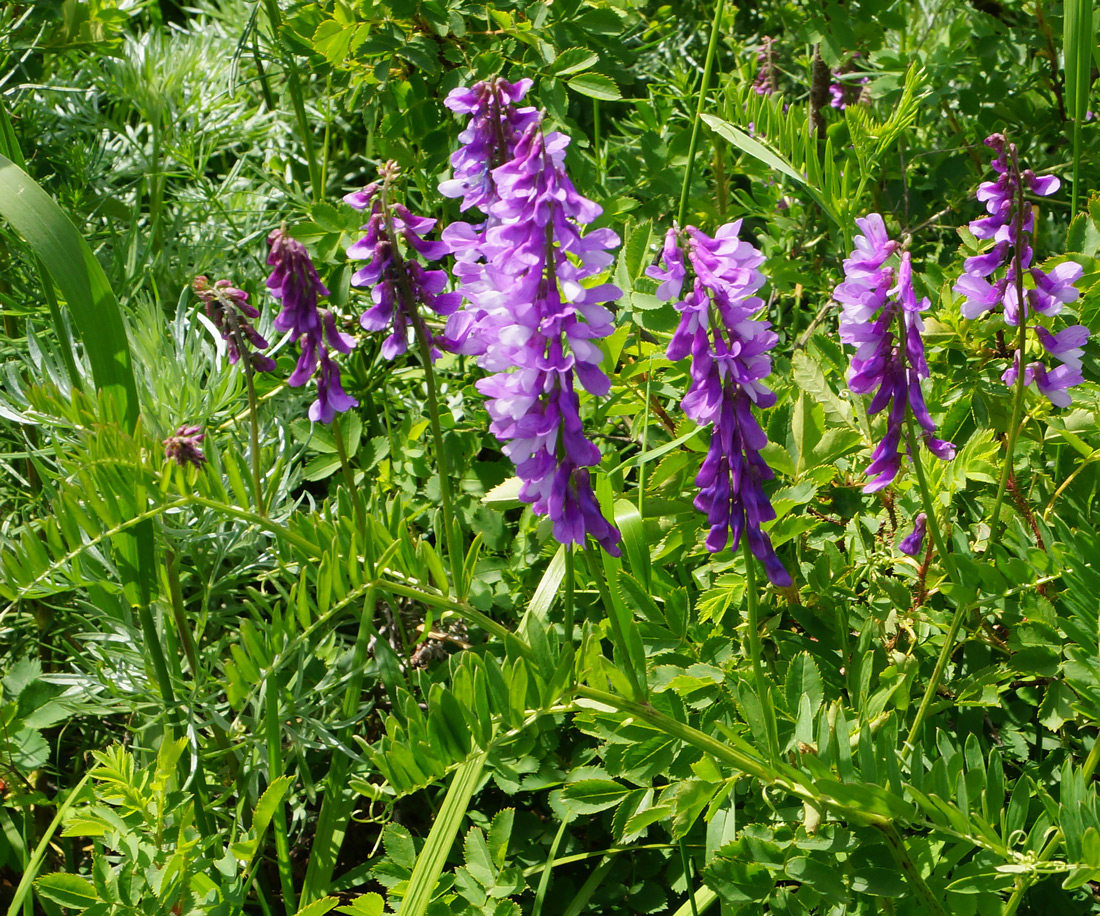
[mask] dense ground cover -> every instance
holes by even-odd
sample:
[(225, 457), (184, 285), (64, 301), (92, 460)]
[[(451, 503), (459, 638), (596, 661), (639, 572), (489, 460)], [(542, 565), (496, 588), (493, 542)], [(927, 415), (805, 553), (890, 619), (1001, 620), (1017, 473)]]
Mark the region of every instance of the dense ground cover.
[(60, 0), (0, 6), (0, 835), (0, 904), (9, 914), (470, 913), (1082, 914), (1100, 912), (1100, 577), (1091, 511), (1100, 481), (1099, 377), (1090, 331), (1100, 326), (1100, 145), (1091, 108), (1097, 25), (1091, 3), (1027, 0), (659, 5), (645, 0), (214, 2)]

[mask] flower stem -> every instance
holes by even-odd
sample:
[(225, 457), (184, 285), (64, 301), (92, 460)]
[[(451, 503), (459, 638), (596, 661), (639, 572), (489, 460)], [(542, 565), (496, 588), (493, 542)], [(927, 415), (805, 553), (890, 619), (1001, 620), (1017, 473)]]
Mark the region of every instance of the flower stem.
[[(573, 657), (575, 650), (574, 634), (575, 611), (575, 563), (572, 545), (566, 544), (565, 548), (564, 597), (564, 637), (566, 644), (565, 651)], [(575, 687), (576, 679), (576, 672), (575, 665), (571, 664), (571, 682)]]
[(1026, 341), (1026, 325), (1021, 312), (1017, 346), (1019, 358), (1012, 418), (1007, 434), (1005, 459), (990, 524), (990, 543), (996, 538), (999, 519), (1009, 476), (1012, 474), (1014, 450), (1021, 426), (1021, 419), (1026, 387), (1024, 361), (1024, 348)]
[(703, 72), (689, 146), (687, 161), (679, 205), (677, 221), (678, 225), (685, 226), (686, 220), (689, 194), (702, 123), (702, 114), (705, 103), (706, 92), (714, 67), (719, 30), (726, 0), (717, 0), (714, 18), (712, 23)]
[[(283, 768), (278, 678), (274, 664), (268, 673), (265, 688), (265, 724), (268, 771), (268, 786), (281, 776)], [(274, 815), (274, 829), (279, 875), (286, 913), (290, 916), (297, 911), (297, 906), (290, 861), (286, 814), (284, 804), (280, 799)]]
[(339, 415), (334, 415), (331, 427), (343, 476), (352, 500), (358, 526), (360, 538), (365, 540), (366, 534), (366, 518), (361, 496), (355, 484), (354, 474), (350, 464)]
[(389, 180), (385, 180), (381, 190), (382, 211), (392, 250), (396, 276), (402, 300), (411, 320), (424, 370), (428, 401), (430, 423), (438, 472), (444, 531), (454, 595), (459, 598), (465, 595), (463, 557), (453, 511), (450, 469), (444, 446), (436, 378), (434, 372), (430, 341), (426, 325), (418, 310), (416, 297), (413, 293), (402, 254), (399, 247), (388, 197)]
[(771, 702), (770, 685), (765, 676), (762, 660), (762, 652), (759, 631), (759, 617), (758, 598), (755, 571), (755, 561), (748, 543), (748, 538), (743, 535), (741, 545), (746, 564), (746, 594), (748, 643), (756, 690), (760, 701), (765, 721), (769, 755), (772, 762), (779, 759), (779, 751), (775, 713)]
[(242, 350), (242, 362), (244, 367), (249, 407), (250, 427), (250, 448), (251, 466), (253, 481), (254, 495), (258, 515), (264, 518), (267, 514), (263, 492), (260, 465), (259, 431), (258, 418), (258, 406), (253, 377), (254, 371), (249, 358), (248, 351)]

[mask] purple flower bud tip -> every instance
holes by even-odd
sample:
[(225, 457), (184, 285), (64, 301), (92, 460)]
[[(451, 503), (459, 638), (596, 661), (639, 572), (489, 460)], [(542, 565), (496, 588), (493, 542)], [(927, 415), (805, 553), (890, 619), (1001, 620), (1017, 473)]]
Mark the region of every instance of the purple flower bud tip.
[(925, 513), (921, 512), (916, 517), (913, 531), (903, 539), (898, 546), (899, 551), (910, 556), (916, 556), (922, 552), (927, 523), (927, 517)]
[(163, 441), (166, 459), (173, 460), (180, 466), (189, 464), (200, 469), (206, 461), (206, 456), (199, 445), (205, 436), (200, 425), (189, 426), (185, 425), (179, 427), (174, 435), (168, 437)]
[(206, 276), (198, 276), (193, 281), (192, 288), (204, 304), (206, 313), (225, 341), (230, 363), (235, 365), (240, 359), (243, 351), (251, 367), (256, 371), (274, 371), (276, 364), (271, 358), (250, 350), (249, 345), (257, 350), (263, 350), (269, 346), (268, 341), (257, 332), (249, 320), (259, 317), (259, 311), (248, 303), (248, 293), (236, 288), (227, 280), (219, 280), (212, 287)]

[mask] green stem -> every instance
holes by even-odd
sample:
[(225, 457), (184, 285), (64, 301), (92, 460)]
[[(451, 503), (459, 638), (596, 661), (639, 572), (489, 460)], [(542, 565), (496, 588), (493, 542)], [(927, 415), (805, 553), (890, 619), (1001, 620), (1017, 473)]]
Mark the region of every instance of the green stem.
[(267, 516), (263, 492), (260, 462), (258, 407), (253, 377), (253, 370), (246, 351), (242, 351), (242, 361), (244, 365), (249, 406), (250, 426), (250, 450), (252, 477), (257, 512), (262, 518)]
[(315, 202), (320, 200), (323, 190), (311, 129), (305, 110), (300, 74), (292, 53), (284, 49), (279, 39), (279, 31), (281, 24), (281, 12), (277, 0), (265, 0), (265, 5), (272, 31), (272, 38), (282, 57), (286, 70), (287, 84), (306, 155), (311, 184), (312, 198)]
[[(1017, 877), (1012, 895), (1007, 902), (1001, 916), (1013, 916), (1022, 901), (1024, 896), (1037, 879), (1036, 874), (1024, 874)], [(1091, 781), (1100, 761), (1100, 736), (1097, 736), (1082, 768), (1082, 776), (1086, 783)], [(1064, 840), (1064, 833), (1062, 828), (1058, 828), (1038, 855), (1037, 863), (1049, 862)]]
[(959, 601), (931, 677), (927, 685), (915, 718), (907, 738), (907, 745), (912, 747), (923, 723), (940, 684), (947, 664), (953, 651), (963, 621), (971, 605)]
[(465, 595), (463, 568), (463, 557), (452, 507), (451, 474), (443, 440), (437, 386), (431, 353), (431, 345), (427, 328), (417, 306), (417, 298), (412, 292), (403, 258), (399, 249), (388, 199), (388, 178), (382, 185), (382, 206), (391, 247), (400, 294), (410, 316), (424, 370), (431, 426), (440, 487), (441, 506), (453, 591), (458, 598)]
[[(565, 650), (573, 659), (575, 652), (574, 631), (575, 609), (575, 563), (572, 545), (565, 545), (564, 602), (564, 628)], [(575, 664), (571, 664), (572, 675), (570, 681), (575, 684), (576, 675)]]
[[(1020, 322), (1017, 343), (1020, 363), (1017, 374), (1012, 419), (1007, 435), (1005, 460), (1002, 470), (990, 525), (989, 537), (991, 544), (997, 536), (997, 529), (1008, 479), (1012, 472), (1014, 451), (1020, 428), (1026, 386), (1024, 360), (1024, 348), (1026, 341), (1026, 325), (1023, 315), (1023, 307), (1021, 304)], [(1019, 302), (1023, 302), (1022, 293)]]
[(349, 495), (352, 500), (358, 526), (361, 542), (366, 536), (366, 515), (361, 496), (355, 484), (354, 473), (350, 465), (345, 442), (343, 436), (342, 424), (338, 415), (334, 415), (331, 427), (345, 483), (349, 491)]
[(934, 895), (921, 875), (906, 846), (903, 839), (893, 824), (887, 824), (879, 827), (885, 838), (891, 853), (907, 882), (914, 891), (916, 896), (922, 903), (922, 912), (936, 916), (948, 916), (939, 898)]
[(682, 227), (686, 222), (690, 187), (693, 175), (695, 159), (702, 127), (702, 115), (705, 103), (706, 92), (713, 72), (719, 31), (726, 0), (718, 0), (711, 28), (703, 72), (689, 146), (687, 162), (678, 211), (677, 223)]
[(759, 631), (759, 617), (758, 598), (755, 571), (755, 559), (752, 554), (746, 537), (742, 537), (742, 550), (746, 565), (746, 593), (748, 642), (756, 690), (761, 704), (767, 736), (769, 756), (772, 761), (779, 760), (779, 752), (775, 712), (771, 702), (770, 685), (766, 678), (762, 662), (762, 652)]
[[(265, 721), (268, 773), (268, 786), (283, 773), (278, 679), (274, 667), (268, 672), (265, 693)], [(280, 884), (287, 916), (292, 916), (297, 910), (289, 852), (289, 845), (285, 805), (281, 800), (276, 809), (273, 820)]]
[[(326, 778), (323, 798), (301, 895), (301, 903), (304, 907), (321, 896), (321, 890), (329, 886), (354, 806), (346, 781), (351, 761), (345, 754), (336, 751)], [(371, 588), (366, 592), (353, 651), (350, 680), (343, 700), (342, 719), (349, 724), (339, 734), (339, 744), (343, 745), (349, 743), (359, 713), (370, 640), (374, 633), (375, 590)]]

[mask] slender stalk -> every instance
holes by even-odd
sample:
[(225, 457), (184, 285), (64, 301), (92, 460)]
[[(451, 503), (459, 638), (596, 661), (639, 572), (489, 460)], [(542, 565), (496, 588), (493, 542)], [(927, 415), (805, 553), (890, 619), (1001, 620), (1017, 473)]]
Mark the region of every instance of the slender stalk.
[[(1002, 912), (1002, 916), (1013, 916), (1027, 891), (1035, 882), (1038, 877), (1034, 874), (1025, 874), (1018, 876), (1011, 896)], [(1100, 761), (1100, 736), (1097, 736), (1082, 768), (1082, 776), (1086, 783), (1091, 781)], [(1062, 828), (1058, 828), (1051, 836), (1046, 845), (1040, 852), (1037, 858), (1038, 863), (1049, 862), (1064, 840), (1064, 832)]]
[(311, 185), (312, 198), (315, 202), (320, 199), (323, 189), (310, 126), (305, 109), (300, 74), (292, 53), (284, 49), (279, 39), (279, 31), (282, 19), (278, 0), (264, 0), (272, 32), (272, 38), (282, 57), (286, 70), (287, 84), (306, 156)]
[(726, 0), (717, 0), (709, 39), (689, 146), (687, 161), (678, 210), (677, 223), (681, 226), (686, 224), (689, 194), (702, 125), (702, 115), (705, 103), (706, 93), (714, 68), (718, 36)]
[(343, 476), (352, 500), (361, 540), (366, 537), (366, 517), (361, 495), (355, 484), (354, 473), (351, 467), (343, 435), (342, 424), (338, 415), (334, 415), (331, 427)]
[(263, 492), (260, 465), (258, 407), (253, 376), (253, 368), (248, 357), (248, 351), (242, 350), (242, 362), (244, 366), (249, 407), (250, 429), (250, 451), (252, 478), (257, 511), (262, 518), (267, 516)]
[[(351, 760), (343, 753), (338, 751), (334, 754), (325, 782), (324, 793), (301, 895), (301, 903), (304, 907), (320, 897), (323, 889), (329, 886), (353, 807), (346, 782)], [(353, 733), (360, 706), (370, 640), (374, 633), (375, 588), (371, 587), (365, 594), (352, 656), (351, 673), (342, 708), (342, 718), (347, 725), (339, 732), (339, 744), (346, 744)]]
[(465, 595), (463, 557), (454, 517), (450, 469), (444, 446), (436, 378), (434, 372), (429, 336), (425, 323), (417, 308), (417, 301), (411, 289), (403, 258), (397, 243), (398, 238), (389, 206), (387, 179), (382, 186), (382, 210), (385, 216), (386, 228), (392, 249), (400, 293), (411, 318), (424, 371), (428, 400), (430, 422), (438, 471), (444, 531), (452, 580), (452, 591), (457, 596)]
[(646, 691), (644, 686), (640, 681), (631, 663), (626, 636), (623, 630), (617, 609), (604, 577), (594, 567), (594, 562), (585, 554), (586, 563), (591, 577), (596, 584), (606, 611), (612, 630), (612, 635), (616, 650), (621, 658), (622, 668), (630, 683), (631, 691), (634, 697), (640, 699), (646, 697)]
[(933, 893), (921, 875), (896, 827), (891, 823), (879, 827), (886, 840), (891, 853), (903, 875), (922, 905), (922, 912), (939, 916), (947, 916), (947, 912), (939, 899)]
[(762, 653), (759, 632), (759, 619), (758, 598), (755, 571), (755, 559), (752, 554), (746, 537), (742, 537), (742, 549), (746, 564), (746, 593), (748, 642), (756, 691), (759, 697), (765, 721), (769, 756), (772, 761), (778, 760), (779, 754), (776, 720), (771, 700), (770, 685), (765, 675), (762, 660)]
[[(274, 667), (268, 673), (265, 688), (265, 730), (269, 785), (283, 773), (278, 679)], [(280, 800), (274, 815), (273, 822), (280, 883), (287, 916), (297, 913), (297, 906), (290, 860), (286, 813), (284, 803)]]
[[(575, 654), (574, 631), (575, 607), (575, 565), (572, 545), (565, 545), (564, 602), (564, 638), (566, 642), (566, 650), (572, 658)], [(576, 675), (575, 665), (571, 665), (572, 673), (570, 682), (575, 684)]]

